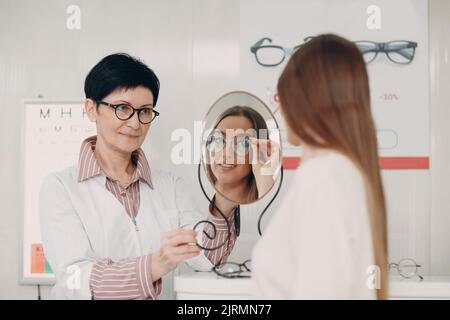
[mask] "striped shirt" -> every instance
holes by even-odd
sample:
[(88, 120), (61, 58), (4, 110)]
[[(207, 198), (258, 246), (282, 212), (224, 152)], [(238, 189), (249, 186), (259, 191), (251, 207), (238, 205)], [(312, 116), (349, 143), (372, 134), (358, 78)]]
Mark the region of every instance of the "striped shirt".
[[(108, 258), (101, 259), (93, 266), (90, 279), (90, 283), (92, 299), (157, 299), (162, 290), (161, 279), (152, 282), (150, 268), (151, 254), (144, 256), (113, 261)], [(98, 175), (104, 175), (106, 179), (106, 188), (124, 207), (127, 213), (134, 222), (139, 209), (140, 199), (139, 180), (142, 179), (153, 190), (150, 167), (144, 153), (140, 148), (132, 153), (131, 160), (135, 170), (129, 186), (122, 186), (119, 181), (107, 176), (98, 163), (95, 156), (96, 136), (92, 136), (83, 141), (80, 152), (78, 165), (79, 171), (77, 182), (81, 182)], [(224, 241), (228, 235), (226, 221), (221, 217), (215, 217), (210, 206), (209, 221), (215, 225), (217, 232), (216, 237), (211, 240), (203, 234), (203, 246), (207, 248), (215, 247)], [(213, 251), (203, 251), (212, 264), (226, 261), (236, 240), (236, 235), (233, 231), (229, 244)], [(203, 232), (213, 236), (214, 232), (212, 225), (206, 224)], [(235, 224), (233, 216), (230, 220), (231, 227)]]

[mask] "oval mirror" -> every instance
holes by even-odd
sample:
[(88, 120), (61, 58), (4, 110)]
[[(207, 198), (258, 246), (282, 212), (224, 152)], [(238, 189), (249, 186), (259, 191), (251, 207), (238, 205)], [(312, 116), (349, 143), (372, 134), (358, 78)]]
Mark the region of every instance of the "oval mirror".
[(251, 93), (240, 91), (233, 91), (222, 96), (212, 105), (203, 122), (202, 159), (203, 168), (209, 181), (217, 193), (231, 201), (240, 204), (249, 204), (257, 201), (267, 195), (275, 184), (281, 169), (281, 140), (279, 127), (271, 111), (263, 101)]

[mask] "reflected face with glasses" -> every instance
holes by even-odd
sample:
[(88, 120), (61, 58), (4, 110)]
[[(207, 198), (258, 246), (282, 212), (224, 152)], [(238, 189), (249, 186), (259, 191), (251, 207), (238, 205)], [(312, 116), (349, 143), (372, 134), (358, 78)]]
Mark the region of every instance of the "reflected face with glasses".
[(153, 93), (142, 85), (135, 88), (123, 89), (118, 89), (112, 92), (100, 101), (94, 101), (87, 98), (86, 105), (87, 113), (90, 120), (96, 122), (97, 134), (112, 148), (127, 153), (135, 151), (142, 145), (149, 130), (151, 124), (159, 114), (153, 107)]
[(209, 135), (206, 144), (206, 171), (208, 178), (215, 188), (221, 194), (230, 200), (237, 203), (250, 203), (258, 199), (260, 195), (251, 163), (252, 149), (252, 139), (259, 138), (261, 131), (267, 132), (267, 126), (263, 117), (256, 111), (250, 107), (242, 106), (234, 106), (223, 112), (217, 119), (212, 131)]
[(251, 173), (251, 167), (249, 159), (250, 141), (250, 137), (245, 133), (248, 129), (252, 129), (252, 125), (250, 121), (244, 117), (240, 116), (228, 116), (218, 123), (216, 129), (212, 132), (207, 141), (211, 158), (211, 169), (214, 176), (220, 184), (233, 184), (240, 183)]
[(392, 271), (393, 270), (397, 271), (398, 274), (405, 279), (412, 279), (416, 278), (422, 282), (423, 278), (418, 272), (418, 268), (422, 266), (417, 264), (415, 260), (408, 258), (406, 258), (401, 260), (397, 263), (390, 263), (388, 268)]
[(216, 266), (212, 269), (214, 273), (221, 277), (228, 278), (250, 278), (251, 276), (251, 261), (250, 259), (241, 263), (229, 262), (222, 264)]

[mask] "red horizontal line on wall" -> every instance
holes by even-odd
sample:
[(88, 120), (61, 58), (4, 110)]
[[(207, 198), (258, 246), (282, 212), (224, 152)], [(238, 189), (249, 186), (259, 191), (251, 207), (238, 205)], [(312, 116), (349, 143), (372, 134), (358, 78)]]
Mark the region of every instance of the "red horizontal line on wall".
[[(388, 170), (427, 170), (430, 168), (429, 163), (429, 157), (380, 157), (379, 161), (381, 169)], [(294, 170), (300, 165), (301, 161), (301, 157), (283, 157), (283, 168), (286, 170)]]

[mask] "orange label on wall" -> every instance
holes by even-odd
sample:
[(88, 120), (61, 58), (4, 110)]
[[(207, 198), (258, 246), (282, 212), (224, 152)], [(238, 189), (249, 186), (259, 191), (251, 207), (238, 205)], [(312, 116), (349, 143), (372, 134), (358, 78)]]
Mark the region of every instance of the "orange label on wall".
[(43, 245), (41, 244), (32, 244), (31, 247), (31, 273), (45, 273), (45, 258), (43, 250)]

